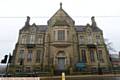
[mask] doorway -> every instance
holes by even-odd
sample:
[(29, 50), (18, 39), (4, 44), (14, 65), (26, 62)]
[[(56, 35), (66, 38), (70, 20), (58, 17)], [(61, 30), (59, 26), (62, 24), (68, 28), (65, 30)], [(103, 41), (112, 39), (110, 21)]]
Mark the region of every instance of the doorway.
[(57, 60), (56, 65), (57, 63), (56, 69), (59, 71), (64, 71), (66, 66), (66, 56), (64, 52), (65, 51), (59, 51), (57, 55), (56, 56), (56, 62)]
[(65, 70), (65, 57), (58, 57), (58, 61), (57, 68), (58, 70), (63, 71)]

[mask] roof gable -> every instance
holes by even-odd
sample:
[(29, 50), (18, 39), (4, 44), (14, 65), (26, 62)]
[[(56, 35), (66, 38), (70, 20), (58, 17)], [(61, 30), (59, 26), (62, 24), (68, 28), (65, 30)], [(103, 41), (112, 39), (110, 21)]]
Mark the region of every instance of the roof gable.
[[(66, 21), (64, 25), (66, 25), (66, 23), (69, 24), (74, 25), (74, 20), (62, 9), (62, 5), (60, 5), (60, 9), (48, 20), (48, 25), (53, 26), (56, 22), (60, 21), (58, 22), (62, 22)], [(63, 23), (62, 24), (63, 26)]]

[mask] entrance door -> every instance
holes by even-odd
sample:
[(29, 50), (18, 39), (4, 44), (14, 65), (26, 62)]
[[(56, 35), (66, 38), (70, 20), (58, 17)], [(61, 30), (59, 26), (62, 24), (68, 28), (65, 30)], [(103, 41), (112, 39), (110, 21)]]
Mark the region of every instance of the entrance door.
[(60, 70), (65, 70), (65, 57), (58, 57), (58, 64), (57, 69)]

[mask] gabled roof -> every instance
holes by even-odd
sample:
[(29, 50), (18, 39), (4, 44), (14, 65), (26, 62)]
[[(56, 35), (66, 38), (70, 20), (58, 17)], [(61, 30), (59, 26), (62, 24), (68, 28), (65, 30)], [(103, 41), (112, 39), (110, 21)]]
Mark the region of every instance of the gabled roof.
[[(62, 9), (62, 3), (60, 3), (60, 8), (48, 21), (48, 25), (36, 25), (35, 23), (32, 25), (29, 24), (30, 21), (30, 17), (28, 16), (26, 21), (25, 24), (25, 26), (19, 31), (28, 31), (30, 27), (36, 26), (34, 27), (38, 28), (36, 30), (40, 32), (46, 32), (48, 29), (48, 27), (53, 26), (73, 26), (71, 27), (75, 26), (74, 27), (77, 32), (85, 32), (87, 27), (87, 25), (75, 25), (75, 23), (73, 19)], [(92, 25), (89, 25), (89, 26), (92, 30), (94, 32), (102, 32), (102, 30), (98, 27), (97, 26), (95, 19), (95, 17), (93, 16), (91, 17)]]
[[(50, 24), (54, 25), (56, 23), (61, 22), (63, 24), (61, 25), (66, 25), (66, 23), (67, 21), (67, 24), (71, 24), (70, 23), (74, 24), (74, 20), (62, 9), (62, 4), (60, 4), (60, 8), (48, 21), (48, 26)], [(66, 21), (65, 23), (62, 22)]]

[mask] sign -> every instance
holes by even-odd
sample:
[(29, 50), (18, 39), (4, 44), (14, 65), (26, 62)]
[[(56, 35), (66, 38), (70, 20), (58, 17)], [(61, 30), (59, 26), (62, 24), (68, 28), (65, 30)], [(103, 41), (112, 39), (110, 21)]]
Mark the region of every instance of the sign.
[(0, 80), (40, 80), (40, 77), (1, 77)]

